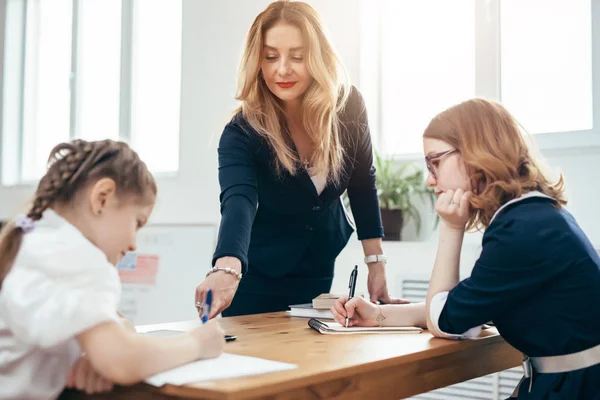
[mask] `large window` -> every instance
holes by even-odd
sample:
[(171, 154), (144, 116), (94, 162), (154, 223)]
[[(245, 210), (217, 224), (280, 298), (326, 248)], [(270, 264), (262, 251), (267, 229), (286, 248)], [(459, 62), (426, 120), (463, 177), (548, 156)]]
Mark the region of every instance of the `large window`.
[(533, 133), (588, 130), (592, 128), (592, 59), (591, 4), (590, 0), (501, 0), (501, 7), (501, 100), (519, 119), (522, 124)]
[(593, 73), (600, 65), (593, 66), (592, 18), (594, 14), (591, 0), (418, 0), (410, 1), (382, 0), (373, 3), (365, 0), (360, 84), (365, 96), (378, 146), (382, 152), (395, 155), (421, 153), (421, 134), (434, 115), (448, 107), (473, 97), (483, 97), (501, 101), (515, 116), (527, 131), (535, 134), (563, 132), (574, 136), (579, 133), (593, 134)]
[(44, 171), (49, 152), (56, 143), (78, 137), (91, 140), (109, 138), (129, 141), (154, 172), (173, 172), (179, 169), (179, 132), (182, 8), (181, 0), (7, 0), (5, 17), (2, 128), (2, 179), (4, 184), (13, 184), (37, 180)]

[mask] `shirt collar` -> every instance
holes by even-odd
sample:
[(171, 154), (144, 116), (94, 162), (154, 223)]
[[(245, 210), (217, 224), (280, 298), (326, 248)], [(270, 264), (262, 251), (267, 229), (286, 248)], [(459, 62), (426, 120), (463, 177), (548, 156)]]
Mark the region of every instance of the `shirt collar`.
[(36, 226), (35, 230), (31, 233), (35, 233), (38, 229), (40, 233), (42, 232), (51, 232), (54, 234), (61, 236), (61, 239), (71, 241), (72, 244), (77, 243), (90, 249), (94, 253), (96, 253), (106, 260), (106, 255), (93, 243), (75, 226), (55, 211), (55, 210), (49, 208), (44, 211), (41, 219), (35, 222)]
[(514, 203), (530, 198), (536, 197), (545, 198), (553, 200), (555, 200), (555, 199), (538, 191), (533, 191), (525, 193), (524, 194), (517, 198), (511, 200), (502, 205), (494, 214), (491, 219), (488, 225), (489, 226), (500, 212), (506, 207)]

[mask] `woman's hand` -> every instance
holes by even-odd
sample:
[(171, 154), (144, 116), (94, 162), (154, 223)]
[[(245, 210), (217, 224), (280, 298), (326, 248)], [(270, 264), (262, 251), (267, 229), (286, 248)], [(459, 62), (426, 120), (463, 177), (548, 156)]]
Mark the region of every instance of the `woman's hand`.
[(330, 310), (332, 312), (335, 321), (345, 327), (345, 319), (347, 315), (349, 319), (348, 326), (358, 326), (369, 327), (376, 326), (379, 324), (376, 319), (379, 314), (379, 307), (361, 297), (354, 297), (348, 301), (348, 296), (343, 296), (336, 301)]
[(88, 394), (98, 393), (112, 390), (113, 386), (113, 383), (103, 377), (94, 370), (88, 359), (84, 354), (75, 364), (71, 369), (68, 376), (66, 387), (69, 388), (75, 388), (81, 391), (84, 391)]
[(382, 262), (377, 262), (368, 265), (369, 271), (367, 285), (371, 302), (375, 303), (375, 302), (379, 301), (384, 304), (405, 304), (410, 302), (406, 300), (393, 297), (390, 296), (388, 292), (385, 271), (385, 264)]
[[(196, 303), (204, 304), (207, 292), (210, 288), (212, 291), (212, 304), (210, 310), (209, 319), (212, 319), (224, 310), (229, 307), (237, 290), (239, 283), (237, 277), (232, 274), (221, 271), (217, 271), (209, 275), (196, 289), (195, 300), (196, 298)], [(198, 313), (201, 318), (202, 315), (202, 307), (197, 307)]]
[(469, 200), (472, 194), (470, 191), (465, 192), (461, 189), (449, 190), (441, 194), (438, 199), (436, 205), (435, 210), (446, 225), (451, 229), (464, 232), (466, 224), (469, 218), (470, 203)]
[[(209, 316), (209, 320), (213, 318), (230, 306), (239, 285), (239, 280), (235, 275), (224, 271), (217, 271), (212, 273), (196, 288), (195, 297), (196, 306), (200, 318), (202, 315), (202, 307), (197, 304), (204, 304), (207, 292), (210, 288), (212, 291), (212, 303)], [(231, 268), (239, 272), (242, 269), (240, 260), (234, 257), (222, 257), (216, 261), (215, 266), (221, 268)]]

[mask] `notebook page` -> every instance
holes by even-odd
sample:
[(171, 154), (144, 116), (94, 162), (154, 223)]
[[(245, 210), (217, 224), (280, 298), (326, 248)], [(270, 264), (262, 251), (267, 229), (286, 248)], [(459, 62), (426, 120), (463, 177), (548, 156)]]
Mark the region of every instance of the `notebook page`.
[(159, 387), (166, 384), (180, 385), (211, 380), (225, 379), (283, 371), (297, 368), (296, 365), (259, 358), (224, 353), (219, 357), (214, 359), (202, 360), (190, 363), (174, 369), (160, 373), (145, 380), (151, 385)]
[(342, 334), (365, 333), (419, 333), (423, 331), (423, 329), (418, 327), (347, 327), (334, 322), (326, 322), (312, 318), (308, 325), (324, 334)]
[(423, 329), (416, 327), (350, 327), (346, 328), (346, 327), (334, 322), (322, 322), (325, 328), (332, 331), (339, 332), (348, 332), (346, 331), (355, 332), (369, 332), (373, 331), (382, 332), (395, 332), (402, 331), (415, 332), (419, 332)]

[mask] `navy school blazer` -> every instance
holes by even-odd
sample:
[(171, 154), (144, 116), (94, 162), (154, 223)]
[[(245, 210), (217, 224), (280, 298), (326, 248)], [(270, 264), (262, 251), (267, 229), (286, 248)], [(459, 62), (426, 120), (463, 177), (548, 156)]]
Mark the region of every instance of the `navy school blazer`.
[(331, 264), (345, 246), (354, 230), (341, 201), (341, 195), (347, 189), (359, 240), (384, 237), (376, 186), (376, 180), (371, 139), (364, 102), (358, 90), (353, 87), (347, 103), (340, 115), (342, 141), (346, 154), (341, 182), (337, 186), (329, 182), (319, 196), (309, 174), (301, 167), (294, 176), (285, 171), (279, 176), (274, 168), (275, 154), (266, 141), (245, 120), (241, 114), (237, 114), (225, 127), (219, 142), (218, 151), (221, 220), (216, 249), (213, 255), (212, 265), (222, 256), (234, 256), (241, 260), (243, 273), (255, 269), (268, 276), (277, 277), (287, 275), (309, 251), (314, 262), (320, 264)]

